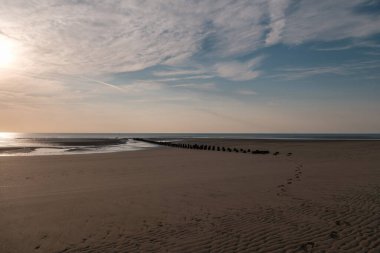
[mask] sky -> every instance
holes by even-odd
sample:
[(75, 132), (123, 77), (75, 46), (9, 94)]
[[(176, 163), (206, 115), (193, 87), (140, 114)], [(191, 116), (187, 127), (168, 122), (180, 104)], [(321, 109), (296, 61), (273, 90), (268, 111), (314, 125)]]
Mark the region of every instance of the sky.
[(0, 131), (13, 132), (162, 132), (329, 133), (380, 133), (380, 2), (376, 0), (152, 0), (121, 0), (115, 1), (83, 0), (0, 0)]

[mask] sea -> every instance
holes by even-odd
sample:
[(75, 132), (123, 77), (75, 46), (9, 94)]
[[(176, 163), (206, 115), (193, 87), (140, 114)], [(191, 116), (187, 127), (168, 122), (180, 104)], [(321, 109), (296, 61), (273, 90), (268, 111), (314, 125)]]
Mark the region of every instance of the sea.
[(323, 134), (309, 133), (305, 134), (283, 133), (10, 133), (0, 132), (0, 156), (25, 156), (58, 155), (85, 154), (141, 150), (156, 147), (156, 145), (151, 144), (134, 140), (132, 138), (152, 138), (159, 139), (163, 141), (177, 141), (190, 138), (212, 138), (235, 139), (270, 140), (312, 140), (316, 141), (335, 140), (380, 140), (380, 134)]

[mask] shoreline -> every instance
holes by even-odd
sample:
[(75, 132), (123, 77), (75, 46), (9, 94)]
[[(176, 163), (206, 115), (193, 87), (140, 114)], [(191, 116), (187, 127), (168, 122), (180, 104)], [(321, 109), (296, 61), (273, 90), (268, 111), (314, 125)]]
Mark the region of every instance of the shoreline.
[[(299, 139), (245, 139), (223, 138), (184, 138), (180, 139), (176, 138), (170, 139), (172, 138), (82, 138), (78, 139), (52, 138), (46, 138), (38, 141), (38, 142), (47, 144), (49, 143), (56, 144), (56, 146), (16, 146), (0, 147), (0, 156), (48, 156), (52, 155), (56, 156), (63, 155), (83, 155), (107, 153), (112, 153), (136, 151), (136, 149), (126, 150), (99, 150), (99, 149), (127, 144), (131, 140), (136, 140), (147, 143), (151, 143), (157, 145), (164, 145), (164, 143), (178, 143), (188, 145), (225, 145), (238, 143), (238, 147), (245, 143), (250, 144), (254, 143), (259, 144), (281, 143), (286, 144), (291, 143), (295, 144), (300, 143), (330, 143), (353, 142), (360, 143), (380, 141), (375, 139), (367, 140), (361, 140), (357, 139), (353, 140), (345, 140), (341, 139), (337, 140), (329, 140), (317, 139), (313, 140)], [(62, 153), (46, 154), (31, 154), (31, 153), (40, 149), (51, 149), (62, 150)], [(144, 147), (140, 149), (148, 149), (153, 147)], [(216, 150), (206, 150), (209, 151), (218, 151)], [(21, 140), (25, 138), (17, 138)], [(229, 148), (233, 149), (236, 147), (231, 147)], [(278, 152), (279, 151), (274, 151), (271, 153)], [(234, 150), (229, 152), (235, 152)]]

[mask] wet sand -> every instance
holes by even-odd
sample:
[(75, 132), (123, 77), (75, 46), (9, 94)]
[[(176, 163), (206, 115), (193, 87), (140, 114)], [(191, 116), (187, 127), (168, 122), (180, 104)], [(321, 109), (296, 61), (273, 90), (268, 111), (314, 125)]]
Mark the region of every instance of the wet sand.
[[(4, 147), (0, 147), (0, 156), (5, 155), (14, 155), (21, 154), (30, 153), (40, 148), (61, 149), (62, 147), (69, 148), (68, 152), (85, 151), (87, 147), (94, 148), (100, 148), (108, 146), (124, 144), (129, 140), (125, 138), (64, 138), (38, 138), (32, 139), (28, 137), (29, 145), (34, 142), (39, 145), (33, 146), (26, 146)], [(23, 140), (20, 137), (19, 140)]]
[(0, 147), (0, 155), (14, 154), (21, 153), (28, 153), (32, 152), (37, 148), (35, 147)]
[(212, 140), (198, 139), (185, 142), (249, 149), (271, 150), (271, 154), (260, 155), (162, 147), (148, 150), (117, 153), (61, 156), (19, 157), (0, 157), (0, 252), (225, 252), (333, 252), (380, 252), (380, 141), (270, 141), (228, 140)]

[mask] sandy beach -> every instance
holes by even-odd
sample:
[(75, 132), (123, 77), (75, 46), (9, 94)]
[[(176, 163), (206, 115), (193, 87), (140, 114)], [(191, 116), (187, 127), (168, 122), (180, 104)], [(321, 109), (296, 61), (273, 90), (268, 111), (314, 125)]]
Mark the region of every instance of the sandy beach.
[(380, 252), (380, 141), (270, 141), (203, 139), (195, 139), (184, 142), (233, 147), (268, 150), (272, 153), (265, 155), (163, 147), (139, 151), (99, 154), (21, 157), (0, 157), (0, 253), (62, 252), (281, 252)]

